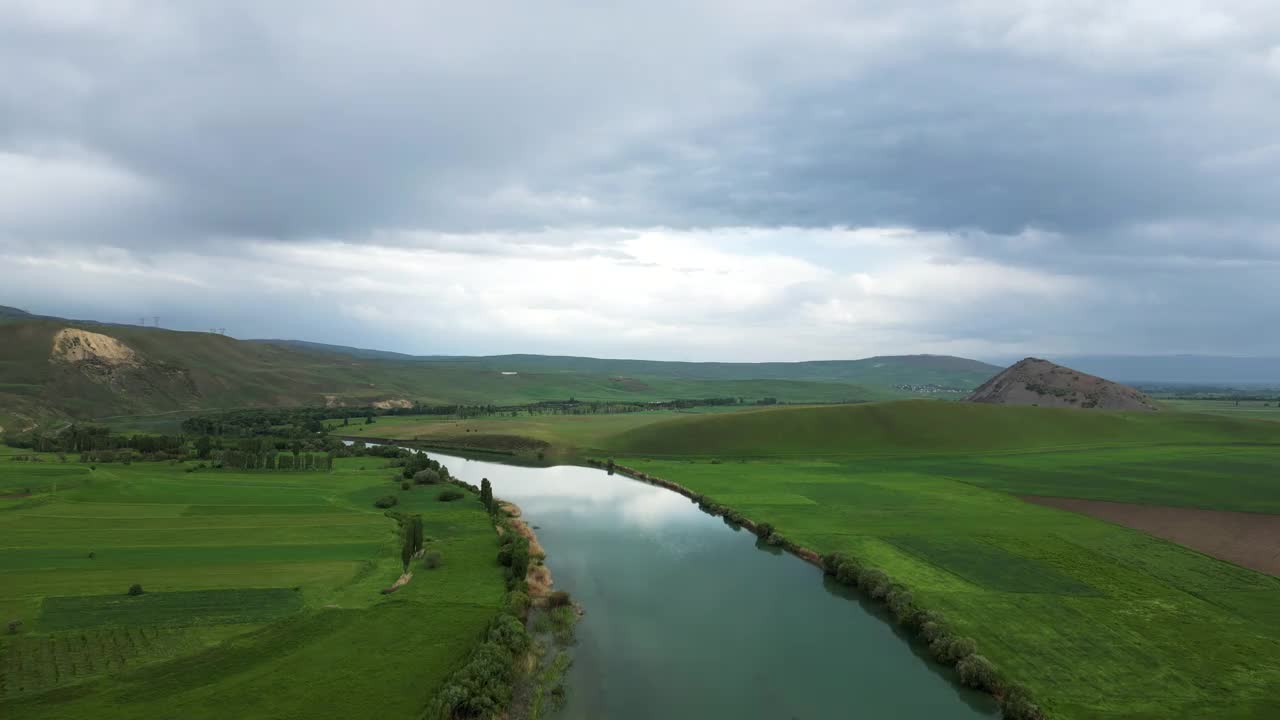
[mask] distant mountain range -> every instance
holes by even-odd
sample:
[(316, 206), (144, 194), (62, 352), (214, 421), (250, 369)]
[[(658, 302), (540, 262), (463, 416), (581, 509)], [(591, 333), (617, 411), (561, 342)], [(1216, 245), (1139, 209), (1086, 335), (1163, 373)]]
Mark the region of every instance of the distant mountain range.
[(1134, 384), (1199, 384), (1229, 386), (1244, 385), (1280, 385), (1280, 357), (1243, 357), (1195, 355), (1148, 356), (1144, 355), (1065, 355), (1049, 357), (1050, 359), (1078, 370), (1119, 382)]

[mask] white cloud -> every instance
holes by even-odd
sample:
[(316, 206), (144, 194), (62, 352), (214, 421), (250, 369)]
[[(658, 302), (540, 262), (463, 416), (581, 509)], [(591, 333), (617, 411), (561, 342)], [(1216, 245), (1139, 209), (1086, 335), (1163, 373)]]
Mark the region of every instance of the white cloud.
[[(158, 309), (151, 298), (145, 309), (123, 310), (123, 319), (155, 312), (176, 320), (190, 314), (192, 328), (232, 323), (199, 314), (198, 308), (217, 309), (233, 302), (288, 329), (290, 317), (339, 317), (313, 340), (350, 343), (349, 333), (377, 339), (380, 347), (424, 353), (515, 352), (531, 351), (696, 359), (776, 360), (847, 357), (885, 352), (930, 351), (962, 341), (980, 349), (984, 340), (968, 333), (966, 316), (1000, 307), (1065, 302), (1089, 290), (1084, 280), (963, 257), (945, 259), (921, 251), (947, 244), (937, 233), (915, 233), (906, 229), (724, 229), (693, 231), (656, 228), (607, 230), (574, 243), (557, 234), (484, 235), (489, 251), (479, 254), (460, 249), (460, 236), (443, 245), (255, 241), (210, 246), (209, 254), (189, 251), (153, 256), (147, 264), (126, 251), (100, 252), (96, 258), (44, 260), (11, 256), (35, 287), (55, 276), (70, 292), (134, 299), (140, 279), (159, 293), (176, 283), (188, 285), (185, 297)], [(239, 335), (291, 335), (289, 330), (231, 329)]]

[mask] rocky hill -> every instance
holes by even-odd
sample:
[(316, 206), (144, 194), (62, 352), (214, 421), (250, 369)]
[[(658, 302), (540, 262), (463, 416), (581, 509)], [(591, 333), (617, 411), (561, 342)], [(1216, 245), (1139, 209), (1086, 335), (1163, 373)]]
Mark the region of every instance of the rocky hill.
[(982, 385), (967, 398), (968, 402), (1132, 411), (1154, 411), (1159, 409), (1152, 399), (1136, 389), (1059, 365), (1039, 358), (1026, 358), (1001, 372)]

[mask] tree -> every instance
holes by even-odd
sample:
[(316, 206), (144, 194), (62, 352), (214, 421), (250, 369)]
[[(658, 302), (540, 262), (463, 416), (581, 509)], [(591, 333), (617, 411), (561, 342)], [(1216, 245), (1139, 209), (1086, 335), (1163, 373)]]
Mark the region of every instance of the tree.
[(407, 532), (402, 545), (402, 564), (405, 572), (407, 572), (414, 553), (412, 545), (412, 536)]
[(490, 512), (494, 512), (494, 502), (491, 483), (488, 478), (482, 478), (480, 497), (481, 502)]
[(204, 435), (197, 440), (195, 444), (198, 459), (208, 459), (210, 455), (212, 447), (212, 443), (211, 439), (208, 435)]
[(375, 416), (371, 413), (366, 416), (365, 421), (366, 425), (370, 424), (374, 424), (375, 420)]
[(530, 560), (528, 546), (527, 542), (519, 543), (513, 548), (511, 556), (511, 576), (517, 583), (524, 580), (527, 574)]
[(141, 585), (137, 583), (133, 583), (128, 589), (127, 595), (132, 596), (139, 596), (145, 593)]

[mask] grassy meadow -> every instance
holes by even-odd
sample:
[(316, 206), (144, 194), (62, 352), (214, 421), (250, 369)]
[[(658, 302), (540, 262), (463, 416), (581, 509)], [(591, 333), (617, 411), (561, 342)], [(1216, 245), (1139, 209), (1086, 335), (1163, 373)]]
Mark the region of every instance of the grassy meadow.
[(923, 606), (940, 612), (1009, 676), (1029, 687), (1052, 719), (1273, 718), (1280, 710), (1280, 581), (1120, 526), (1023, 502), (1014, 495), (1025, 493), (1280, 513), (1280, 427), (1266, 423), (1182, 414), (1128, 414), (951, 404), (893, 403), (839, 408), (783, 409), (675, 420), (629, 430), (605, 441), (620, 463), (683, 485), (820, 553), (845, 552), (907, 586)]
[(1179, 412), (1200, 413), (1219, 415), (1229, 417), (1280, 421), (1280, 401), (1244, 400), (1177, 399), (1162, 399), (1158, 401), (1168, 408)]
[(547, 455), (560, 458), (573, 457), (581, 451), (601, 447), (609, 438), (636, 428), (678, 418), (748, 411), (739, 406), (710, 406), (681, 410), (666, 410), (612, 414), (568, 415), (547, 414), (543, 415), (491, 416), (464, 419), (453, 416), (429, 415), (382, 416), (367, 426), (361, 418), (352, 418), (349, 425), (343, 427), (342, 420), (325, 420), (326, 427), (333, 434), (359, 438), (360, 436), (463, 446), (507, 448), (512, 444), (504, 441), (513, 438), (523, 438), (546, 444)]
[[(447, 503), (437, 501), (438, 488), (420, 487), (402, 492), (381, 457), (339, 458), (333, 472), (186, 471), (193, 463), (78, 464), (46, 453), (40, 462), (13, 461), (14, 450), (2, 448), (0, 460), (0, 618), (23, 622), (17, 633), (0, 636), (0, 714), (7, 718), (302, 717), (355, 718), (375, 702), (387, 717), (415, 717), (483, 633), (503, 602), (505, 587), (492, 524), (474, 496)], [(397, 511), (423, 515), (428, 549), (441, 552), (444, 564), (436, 569), (415, 568), (413, 581), (392, 595), (379, 594), (401, 574), (399, 525), (372, 505), (377, 496), (397, 494)], [(146, 592), (133, 598), (125, 592), (135, 582)]]

